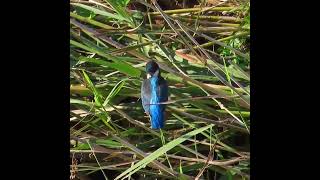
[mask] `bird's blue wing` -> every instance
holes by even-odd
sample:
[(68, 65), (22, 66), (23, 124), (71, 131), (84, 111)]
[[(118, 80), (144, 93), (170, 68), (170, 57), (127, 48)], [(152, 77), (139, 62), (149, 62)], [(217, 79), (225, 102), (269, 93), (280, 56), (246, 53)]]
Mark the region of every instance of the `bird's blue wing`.
[[(167, 82), (164, 78), (160, 77), (159, 80), (158, 92), (157, 93), (159, 97), (160, 101), (160, 102), (164, 102), (168, 101), (168, 87)], [(164, 104), (160, 106), (163, 108), (161, 108), (163, 111), (166, 105)]]
[(151, 94), (151, 87), (150, 80), (148, 79), (144, 79), (143, 83), (142, 81), (141, 92), (142, 105), (143, 107), (145, 112), (149, 114), (150, 109), (150, 105), (148, 104), (150, 104)]

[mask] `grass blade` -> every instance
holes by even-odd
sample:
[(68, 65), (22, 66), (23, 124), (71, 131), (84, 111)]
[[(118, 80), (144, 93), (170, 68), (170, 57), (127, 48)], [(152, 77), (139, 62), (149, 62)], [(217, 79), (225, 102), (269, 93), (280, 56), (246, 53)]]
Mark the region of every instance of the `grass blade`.
[(209, 125), (204, 127), (203, 127), (190, 132), (168, 143), (149, 155), (145, 158), (130, 168), (125, 171), (115, 178), (115, 180), (122, 178), (123, 179), (133, 174), (140, 169), (144, 167), (151, 162), (162, 155), (176, 146), (181, 143), (195, 135), (200, 133), (212, 127), (214, 125)]

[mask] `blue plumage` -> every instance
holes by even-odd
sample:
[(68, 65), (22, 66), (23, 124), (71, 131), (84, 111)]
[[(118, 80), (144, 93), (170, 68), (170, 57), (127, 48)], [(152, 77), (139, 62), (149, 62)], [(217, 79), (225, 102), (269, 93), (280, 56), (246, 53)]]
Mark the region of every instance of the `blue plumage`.
[(151, 125), (153, 129), (159, 129), (164, 127), (164, 123), (165, 119), (164, 114), (166, 105), (164, 104), (158, 104), (156, 103), (164, 102), (168, 100), (168, 86), (166, 81), (160, 74), (160, 70), (158, 66), (154, 61), (150, 61), (149, 63), (148, 61), (146, 68), (147, 72), (150, 76), (150, 78), (149, 79), (145, 79), (142, 84), (141, 91), (142, 104), (145, 111), (145, 112), (151, 116)]

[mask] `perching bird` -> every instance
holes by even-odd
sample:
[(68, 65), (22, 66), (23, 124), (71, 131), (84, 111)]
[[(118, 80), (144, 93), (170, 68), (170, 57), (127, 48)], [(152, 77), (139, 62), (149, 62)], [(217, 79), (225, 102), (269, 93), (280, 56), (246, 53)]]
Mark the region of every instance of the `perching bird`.
[(164, 127), (165, 115), (165, 109), (166, 105), (164, 104), (158, 104), (156, 103), (164, 102), (168, 100), (168, 86), (166, 81), (162, 76), (161, 78), (160, 70), (158, 64), (154, 61), (149, 61), (146, 66), (147, 77), (148, 78), (143, 81), (141, 89), (141, 93), (142, 105), (145, 111), (149, 116), (150, 114), (151, 123), (151, 127), (154, 129), (159, 129)]

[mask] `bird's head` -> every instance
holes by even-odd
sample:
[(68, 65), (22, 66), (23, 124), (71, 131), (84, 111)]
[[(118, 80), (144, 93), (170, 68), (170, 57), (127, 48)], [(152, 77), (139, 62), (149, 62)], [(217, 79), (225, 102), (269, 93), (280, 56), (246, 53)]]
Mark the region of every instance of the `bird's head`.
[(160, 74), (160, 70), (158, 64), (154, 61), (153, 60), (149, 61), (146, 65), (146, 67), (147, 77), (148, 79), (153, 76), (159, 76)]

